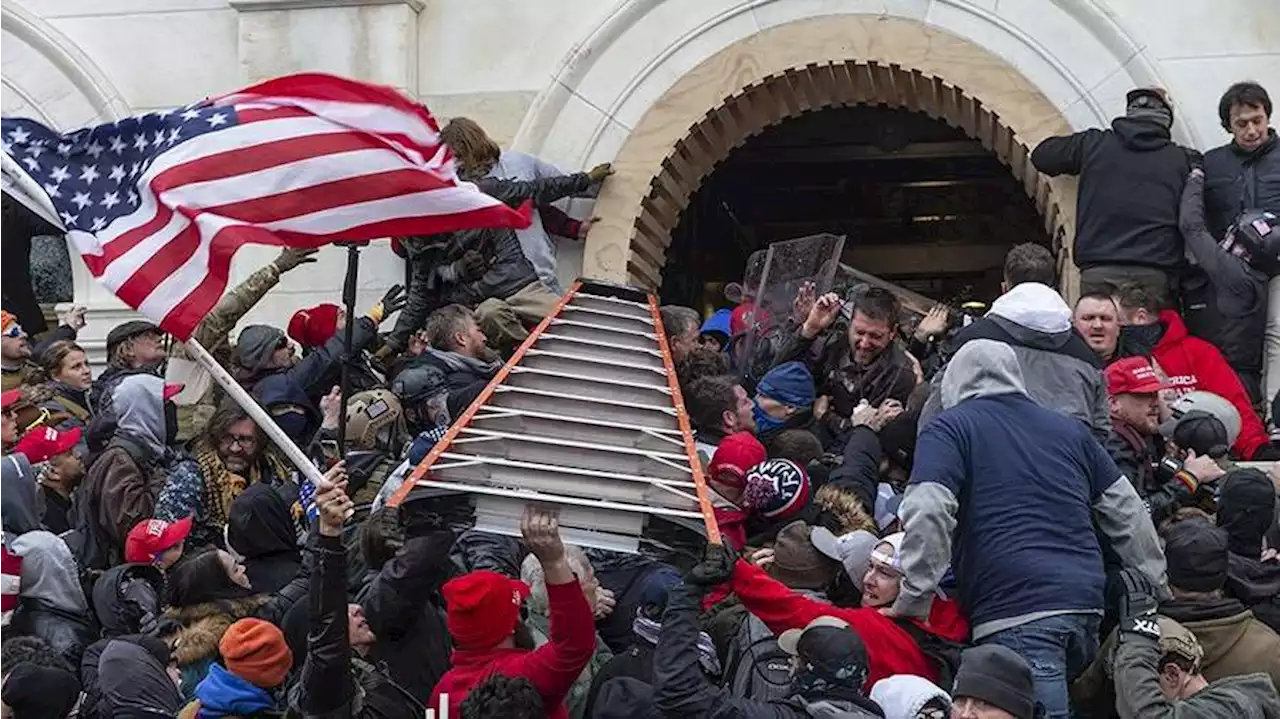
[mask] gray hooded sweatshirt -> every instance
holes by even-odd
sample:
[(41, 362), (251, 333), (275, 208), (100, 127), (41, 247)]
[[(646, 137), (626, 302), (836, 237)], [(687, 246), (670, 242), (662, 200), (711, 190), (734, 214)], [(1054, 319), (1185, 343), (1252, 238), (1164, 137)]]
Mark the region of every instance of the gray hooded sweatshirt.
[(905, 533), (900, 552), (903, 580), (894, 608), (902, 616), (926, 616), (939, 580), (954, 560), (959, 602), (972, 619), (974, 640), (1056, 614), (1101, 613), (1104, 605), (1102, 556), (1095, 535), (1095, 523), (1125, 565), (1138, 569), (1158, 587), (1166, 587), (1164, 558), (1150, 519), (1137, 493), (1084, 426), (1030, 401), (1018, 353), (1006, 343), (976, 338), (957, 351), (938, 390), (944, 411), (920, 434), (912, 476), (899, 511)]
[(78, 568), (70, 550), (61, 538), (47, 531), (38, 530), (28, 532), (14, 539), (10, 544), (11, 551), (23, 557), (21, 585), (21, 597), (37, 599), (57, 609), (78, 614), (87, 614), (88, 606), (79, 578)]
[[(1071, 309), (1054, 289), (1039, 283), (1021, 283), (995, 301), (986, 316), (962, 330), (956, 337), (954, 344), (958, 349), (971, 340), (985, 339), (1000, 342), (1012, 348), (1025, 382), (1024, 392), (1040, 405), (1076, 418), (1089, 425), (1101, 443), (1107, 440), (1111, 427), (1107, 392), (1100, 361), (1073, 327)], [(931, 394), (921, 412), (919, 426), (921, 430), (946, 406), (941, 400), (941, 384), (949, 372), (949, 365), (933, 377)]]
[(163, 405), (164, 380), (154, 375), (141, 373), (128, 376), (119, 382), (113, 393), (113, 404), (118, 418), (117, 431), (125, 434), (151, 451), (154, 457), (164, 454), (166, 432)]

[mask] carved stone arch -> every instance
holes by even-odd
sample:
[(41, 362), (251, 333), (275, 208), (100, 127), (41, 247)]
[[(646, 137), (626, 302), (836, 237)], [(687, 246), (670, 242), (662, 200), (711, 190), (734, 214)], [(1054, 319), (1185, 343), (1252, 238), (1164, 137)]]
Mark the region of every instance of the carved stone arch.
[(734, 149), (765, 129), (801, 115), (830, 108), (856, 106), (877, 106), (918, 111), (959, 130), (976, 140), (1010, 170), (1043, 217), (1046, 234), (1053, 239), (1055, 255), (1062, 257), (1062, 240), (1066, 235), (1065, 216), (1050, 182), (1029, 163), (1029, 149), (997, 115), (964, 90), (918, 70), (907, 70), (895, 64), (850, 61), (807, 64), (764, 79), (747, 87), (706, 113), (671, 150), (650, 182), (650, 190), (641, 202), (631, 235), (627, 272), (630, 283), (649, 288), (659, 288), (671, 235), (692, 196), (706, 178)]

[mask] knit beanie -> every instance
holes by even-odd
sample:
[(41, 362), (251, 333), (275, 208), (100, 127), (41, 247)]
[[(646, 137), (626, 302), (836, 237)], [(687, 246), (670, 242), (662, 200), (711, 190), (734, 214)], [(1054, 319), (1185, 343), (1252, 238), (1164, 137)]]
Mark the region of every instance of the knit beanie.
[(284, 681), (293, 664), (293, 656), (281, 630), (269, 622), (255, 618), (245, 618), (232, 623), (223, 635), (219, 643), (219, 650), (228, 671), (260, 688), (268, 689), (280, 686)]
[(288, 325), (288, 336), (305, 348), (321, 347), (336, 333), (339, 316), (342, 310), (337, 304), (323, 303), (314, 307), (298, 310), (291, 318)]
[(8, 330), (11, 325), (17, 322), (17, 319), (15, 315), (6, 310), (0, 310), (0, 331)]
[(81, 683), (74, 674), (63, 669), (23, 662), (5, 670), (9, 672), (3, 685), (3, 701), (12, 711), (14, 717), (66, 717), (78, 701), (81, 690)]
[(965, 649), (961, 656), (961, 662), (955, 678), (952, 698), (957, 699), (967, 697), (981, 700), (1011, 714), (1017, 719), (1032, 719), (1035, 715), (1035, 705), (1034, 682), (1031, 668), (1027, 661), (1012, 650), (1003, 646), (990, 644)]
[(446, 602), (446, 624), (458, 650), (489, 650), (513, 634), (519, 621), (521, 603), (530, 595), (530, 589), (525, 583), (490, 570), (478, 570), (450, 580), (443, 585), (442, 594)]
[(808, 504), (810, 496), (810, 483), (806, 470), (788, 459), (770, 459), (751, 469), (747, 475), (747, 485), (743, 497), (760, 495), (757, 501), (743, 503), (749, 504), (764, 517), (775, 521), (796, 517)]
[(779, 530), (774, 545), (774, 562), (768, 571), (773, 577), (790, 587), (800, 589), (820, 590), (826, 588), (834, 577), (838, 567), (836, 563), (822, 554), (810, 539), (811, 527), (802, 520), (796, 520)]
[(1219, 481), (1218, 510), (1216, 514), (1217, 525), (1227, 533), (1230, 553), (1253, 558), (1260, 556), (1265, 534), (1275, 522), (1277, 497), (1274, 487), (1269, 477), (1259, 469), (1245, 468), (1231, 471)]
[(1225, 531), (1204, 519), (1194, 518), (1177, 522), (1165, 532), (1165, 551), (1169, 584), (1179, 589), (1198, 592), (1209, 592), (1224, 588), (1227, 578), (1229, 561), (1228, 536)]
[(239, 333), (235, 350), (235, 362), (246, 369), (257, 372), (265, 368), (269, 363), (274, 352), (285, 338), (285, 333), (277, 328), (266, 325), (249, 325)]
[(757, 386), (757, 394), (777, 401), (783, 404), (798, 408), (806, 409), (811, 407), (815, 400), (815, 392), (812, 374), (806, 365), (797, 361), (782, 363), (768, 371)]
[(749, 470), (767, 459), (767, 453), (764, 447), (752, 433), (744, 431), (732, 434), (724, 438), (719, 444), (708, 467), (708, 476), (721, 484), (740, 489), (744, 488), (746, 483), (746, 475)]

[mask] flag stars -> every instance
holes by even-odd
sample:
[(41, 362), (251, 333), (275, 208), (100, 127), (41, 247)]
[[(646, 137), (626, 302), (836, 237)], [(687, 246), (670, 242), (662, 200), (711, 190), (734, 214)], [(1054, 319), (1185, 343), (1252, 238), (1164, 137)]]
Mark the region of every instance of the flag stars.
[(152, 141), (152, 146), (158, 148), (164, 142), (165, 138), (165, 134), (163, 130), (157, 130)]
[(79, 179), (89, 184), (91, 184), (100, 177), (100, 173), (94, 165), (86, 165), (83, 169), (79, 177)]
[(220, 113), (215, 113), (207, 118), (210, 127), (215, 127), (226, 124), (227, 118), (224, 113), (218, 112)]
[(98, 142), (94, 141), (86, 147), (86, 152), (92, 156), (96, 161), (103, 152), (105, 148)]
[(74, 214), (64, 211), (59, 213), (65, 225), (69, 228), (73, 226), (78, 222), (79, 216), (78, 214)]
[(108, 210), (120, 203), (119, 193), (114, 191), (105, 194), (99, 204)]
[(57, 154), (65, 158), (69, 156), (73, 148), (73, 144), (64, 142), (57, 145), (56, 150)]
[(45, 150), (45, 147), (41, 144), (33, 144), (25, 151), (32, 157), (37, 158), (41, 156)]
[(51, 198), (57, 198), (61, 197), (60, 188), (58, 184), (47, 183), (42, 186), (46, 193)]
[(126, 172), (123, 165), (113, 165), (109, 174), (108, 177), (118, 184), (122, 183), (126, 176)]
[(78, 192), (74, 194), (71, 202), (77, 205), (78, 208), (82, 210), (91, 203), (90, 194), (86, 192)]
[(124, 143), (119, 135), (111, 137), (109, 141), (110, 150), (117, 155), (123, 154), (123, 153), (127, 146), (125, 142)]
[(170, 129), (168, 135), (167, 139), (167, 143), (172, 146), (173, 144), (177, 143), (180, 138), (180, 127), (175, 127)]
[(8, 135), (14, 144), (24, 144), (30, 137), (30, 132), (19, 126), (13, 129)]
[(71, 176), (68, 170), (68, 166), (64, 165), (53, 168), (50, 176), (54, 181), (54, 182), (59, 184)]
[(148, 142), (145, 136), (141, 132), (134, 138), (133, 147), (139, 152), (144, 152), (147, 148)]
[(200, 113), (194, 109), (189, 109), (181, 113), (180, 117), (184, 120), (188, 121), (193, 120), (199, 117)]
[(92, 222), (90, 227), (90, 231), (95, 232), (102, 230), (106, 226), (107, 222), (104, 217), (95, 217)]
[(28, 168), (30, 172), (38, 172), (40, 167), (39, 162), (33, 157), (30, 156), (23, 158), (22, 163)]
[(139, 197), (135, 191), (131, 190), (127, 194), (128, 201), (131, 206), (135, 206), (139, 204)]

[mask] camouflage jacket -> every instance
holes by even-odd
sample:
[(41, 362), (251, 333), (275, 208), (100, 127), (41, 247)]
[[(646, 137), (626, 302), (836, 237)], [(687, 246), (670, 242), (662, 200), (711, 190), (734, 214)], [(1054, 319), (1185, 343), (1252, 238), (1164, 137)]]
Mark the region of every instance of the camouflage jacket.
[[(196, 328), (192, 336), (221, 361), (229, 360), (229, 333), (240, 320), (279, 282), (280, 272), (274, 263), (270, 263), (255, 272), (224, 295), (218, 303)], [(185, 345), (174, 345), (170, 356), (187, 359)]]
[(1156, 640), (1136, 634), (1126, 634), (1118, 643), (1114, 659), (1114, 680), (1117, 694), (1115, 708), (1121, 719), (1270, 719), (1280, 716), (1280, 697), (1268, 676), (1261, 673), (1227, 677), (1213, 682), (1191, 697), (1175, 702), (1168, 701), (1162, 694), (1157, 667), (1161, 652)]

